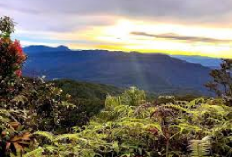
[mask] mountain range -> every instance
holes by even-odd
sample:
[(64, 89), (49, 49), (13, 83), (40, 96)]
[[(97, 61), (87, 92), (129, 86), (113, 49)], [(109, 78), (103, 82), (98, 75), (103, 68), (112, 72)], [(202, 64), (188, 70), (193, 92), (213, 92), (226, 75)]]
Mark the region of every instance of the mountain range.
[(133, 52), (127, 53), (118, 51), (96, 50), (71, 50), (67, 47), (61, 46), (55, 48), (43, 46), (30, 46), (23, 49), (29, 57), (23, 69), (24, 74), (27, 76), (40, 76), (45, 75), (47, 79), (51, 80), (54, 79), (69, 79), (113, 85), (120, 87), (126, 87), (135, 86), (148, 91), (159, 93), (170, 93), (174, 94), (181, 93), (187, 94), (188, 93), (195, 93), (208, 94), (208, 90), (203, 85), (210, 80), (209, 73), (211, 71), (210, 67), (206, 67), (200, 64), (191, 63), (168, 55), (160, 54), (145, 54)]

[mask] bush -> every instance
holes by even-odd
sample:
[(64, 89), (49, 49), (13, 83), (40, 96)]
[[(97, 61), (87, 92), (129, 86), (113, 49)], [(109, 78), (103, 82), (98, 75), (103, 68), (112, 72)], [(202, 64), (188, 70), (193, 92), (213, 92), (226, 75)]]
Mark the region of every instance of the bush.
[(12, 95), (18, 92), (20, 86), (19, 83), (19, 78), (20, 78), (22, 74), (21, 70), (23, 62), (26, 60), (26, 55), (23, 53), (22, 48), (18, 40), (13, 41), (10, 39), (10, 35), (14, 30), (14, 24), (10, 18), (8, 17), (2, 17), (4, 18), (0, 18), (0, 68), (0, 96), (2, 97), (3, 95), (6, 96)]
[[(10, 38), (11, 33), (14, 32), (14, 22), (8, 17), (0, 18), (0, 156), (12, 156), (13, 154), (21, 156), (25, 150), (25, 148), (29, 148), (33, 143), (32, 132), (39, 130), (50, 131), (54, 133), (59, 131), (66, 132), (73, 126), (79, 122), (77, 118), (69, 115), (71, 111), (74, 115), (77, 110), (76, 106), (66, 101), (61, 100), (62, 89), (57, 88), (51, 83), (46, 83), (41, 79), (29, 79), (23, 78), (21, 69), (26, 58), (26, 57), (18, 40), (12, 41)], [(68, 118), (71, 117), (72, 121)]]

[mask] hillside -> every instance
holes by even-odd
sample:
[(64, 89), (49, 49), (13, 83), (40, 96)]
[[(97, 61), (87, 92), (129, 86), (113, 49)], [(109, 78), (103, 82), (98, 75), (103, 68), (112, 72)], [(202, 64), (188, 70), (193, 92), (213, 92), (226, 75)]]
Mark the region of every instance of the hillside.
[(41, 49), (30, 51), (26, 48), (24, 49), (28, 56), (28, 60), (24, 67), (24, 74), (28, 76), (39, 76), (46, 75), (47, 79), (65, 79), (63, 78), (99, 83), (113, 85), (120, 87), (136, 86), (145, 90), (160, 93), (176, 93), (177, 91), (180, 93), (189, 93), (199, 91), (204, 94), (208, 91), (202, 86), (209, 81), (209, 76), (210, 68), (204, 67), (198, 64), (194, 64), (171, 57), (167, 55), (157, 54), (126, 53), (122, 52), (111, 52), (103, 50), (92, 50), (70, 51), (62, 51), (56, 48), (51, 51), (48, 49), (41, 51)]
[[(97, 114), (98, 113), (104, 108), (105, 100), (108, 95), (118, 95), (122, 93), (123, 89), (108, 85), (98, 84), (68, 80), (54, 80), (56, 81), (51, 81), (52, 84), (53, 82), (55, 86), (61, 89), (62, 89), (62, 99), (66, 98), (67, 94), (71, 96), (70, 99), (71, 102), (78, 106), (78, 115), (75, 115), (76, 117), (79, 116), (78, 119), (79, 117), (80, 122), (86, 121), (84, 119), (92, 116)], [(81, 123), (79, 124), (78, 122), (79, 126)]]
[(56, 80), (51, 82), (55, 84), (55, 86), (56, 86), (62, 89), (64, 94), (70, 94), (73, 98), (84, 99), (93, 101), (100, 100), (104, 101), (107, 95), (117, 95), (123, 92), (123, 89), (118, 88), (113, 86), (101, 84), (96, 84), (92, 83), (82, 82), (70, 80)]

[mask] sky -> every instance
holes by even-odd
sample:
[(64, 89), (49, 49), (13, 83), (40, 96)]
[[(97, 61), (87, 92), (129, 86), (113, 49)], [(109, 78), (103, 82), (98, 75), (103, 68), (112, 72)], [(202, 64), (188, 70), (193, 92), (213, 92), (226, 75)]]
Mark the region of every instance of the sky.
[(15, 33), (13, 37), (19, 39), (24, 46), (31, 45), (45, 45), (52, 46), (65, 45), (73, 49), (98, 49), (117, 50), (129, 52), (134, 51), (145, 53), (162, 53), (184, 55), (198, 55), (222, 58), (232, 58), (232, 0), (0, 0), (0, 16), (11, 16), (17, 24)]

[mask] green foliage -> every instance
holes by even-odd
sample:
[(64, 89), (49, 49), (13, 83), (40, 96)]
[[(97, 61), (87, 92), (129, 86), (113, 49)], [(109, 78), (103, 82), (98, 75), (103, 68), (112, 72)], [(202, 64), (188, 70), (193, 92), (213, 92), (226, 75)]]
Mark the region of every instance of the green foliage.
[(6, 17), (1, 17), (0, 20), (0, 37), (2, 37), (6, 38), (10, 37), (10, 34), (14, 32), (14, 24), (13, 20), (9, 17), (4, 16)]
[(0, 18), (0, 65), (0, 100), (2, 96), (7, 96), (14, 95), (18, 92), (20, 91), (21, 86), (20, 81), (21, 73), (21, 69), (22, 65), (26, 58), (25, 54), (23, 52), (20, 44), (18, 40), (12, 41), (10, 38), (10, 34), (13, 32), (14, 28), (14, 24), (12, 20), (8, 17), (2, 17), (4, 18)]
[(218, 69), (212, 70), (210, 74), (212, 78), (212, 81), (206, 84), (206, 88), (207, 87), (212, 91), (219, 96), (224, 98), (226, 102), (232, 105), (232, 75), (231, 77), (232, 71), (232, 60), (230, 59), (224, 59), (221, 65), (220, 69)]
[(138, 90), (136, 87), (131, 87), (130, 90), (126, 90), (122, 96), (121, 95), (121, 99), (122, 103), (126, 104), (130, 106), (136, 106), (140, 105), (145, 102), (146, 96), (145, 97), (145, 92), (143, 91)]
[[(36, 141), (27, 152), (33, 156), (37, 153), (47, 156), (75, 156), (79, 157), (98, 156), (127, 156), (131, 157), (138, 156), (181, 156), (185, 155), (198, 156), (205, 156), (209, 155), (222, 156), (231, 153), (231, 128), (232, 108), (226, 105), (222, 99), (210, 99), (198, 98), (186, 104), (179, 104), (171, 103), (160, 105), (147, 102), (144, 92), (134, 88), (127, 90), (119, 96), (112, 96), (108, 95), (105, 101), (105, 105), (104, 110), (92, 117), (88, 123), (84, 123), (84, 126), (74, 124), (67, 125), (70, 121), (70, 115), (75, 116), (75, 111), (76, 105), (66, 101), (61, 101), (59, 95), (62, 95), (62, 91), (50, 84), (34, 81), (33, 86), (30, 79), (25, 82), (25, 92), (23, 89), (21, 94), (14, 97), (9, 105), (5, 105), (13, 110), (5, 110), (3, 102), (1, 111), (1, 121), (7, 123), (13, 120), (19, 121), (29, 129), (33, 129)], [(67, 134), (61, 134), (58, 130), (64, 128), (66, 129)], [(43, 109), (45, 101), (48, 104)], [(5, 124), (1, 128), (6, 129)], [(57, 119), (60, 123), (55, 123)], [(36, 113), (35, 115), (30, 113)]]
[(191, 143), (190, 148), (192, 152), (191, 155), (191, 157), (204, 157), (209, 155), (210, 153), (210, 147), (211, 149), (209, 137), (205, 137), (201, 140), (193, 140), (189, 143)]
[(95, 101), (96, 100), (102, 100), (104, 101), (107, 95), (117, 95), (122, 93), (124, 91), (121, 89), (113, 86), (101, 84), (88, 83), (86, 82), (81, 82), (70, 80), (56, 80), (51, 82), (57, 87), (60, 88), (64, 91), (63, 92), (62, 96), (65, 97), (67, 93), (71, 95), (73, 99), (82, 99)]
[(43, 148), (40, 147), (32, 151), (27, 153), (24, 155), (22, 156), (25, 157), (37, 157), (42, 156), (43, 150), (44, 152)]
[[(231, 153), (231, 128), (232, 108), (226, 105), (222, 99), (210, 99), (198, 98), (186, 104), (180, 104), (170, 103), (165, 105), (159, 105), (147, 102), (144, 92), (134, 88), (127, 90), (122, 94), (118, 96), (107, 96), (104, 109), (83, 126), (68, 125), (70, 113), (75, 114), (71, 111), (77, 107), (71, 103), (60, 100), (61, 90), (54, 87), (50, 84), (43, 83), (41, 84), (35, 81), (34, 86), (31, 84), (29, 79), (25, 85), (27, 91), (24, 91), (12, 99), (10, 108), (15, 110), (1, 110), (1, 121), (9, 122), (15, 119), (22, 122), (28, 129), (33, 128), (36, 141), (26, 155), (36, 156), (36, 154), (41, 154), (47, 156), (75, 156), (79, 157), (100, 156), (127, 156), (131, 157), (138, 156), (181, 156), (185, 155), (198, 156), (205, 156), (210, 155), (221, 156)], [(35, 100), (32, 93), (28, 94), (28, 90), (36, 92), (37, 102), (32, 104), (37, 107), (35, 108), (30, 105), (27, 106), (29, 99)], [(59, 129), (72, 127), (70, 126), (76, 126), (67, 130), (68, 134), (61, 134), (57, 132)], [(53, 103), (49, 104), (43, 109), (44, 100), (52, 100)], [(55, 123), (57, 116), (61, 123)], [(33, 123), (32, 119), (38, 119)], [(2, 128), (7, 127), (2, 124)], [(24, 103), (23, 107), (19, 105)], [(36, 113), (34, 116), (30, 113)], [(30, 117), (29, 122), (27, 117)], [(55, 106), (58, 106), (57, 110)]]
[[(63, 90), (61, 97), (63, 99), (67, 99), (65, 98), (69, 97), (69, 102), (73, 103), (74, 104), (78, 107), (78, 110), (74, 113), (70, 113), (70, 119), (69, 120), (74, 122), (75, 121), (76, 125), (79, 121), (79, 125), (83, 125), (86, 120), (87, 119), (95, 115), (101, 111), (104, 107), (105, 100), (107, 95), (117, 95), (123, 93), (122, 89), (114, 87), (115, 86), (106, 85), (81, 82), (70, 80), (56, 80), (51, 82), (52, 83), (57, 87)], [(78, 118), (78, 122), (76, 121)]]
[[(79, 157), (86, 156), (127, 156), (131, 157), (138, 156), (182, 156), (186, 155), (193, 156), (223, 156), (231, 153), (231, 124), (232, 108), (223, 104), (223, 101), (218, 99), (208, 99), (200, 98), (192, 101), (185, 105), (170, 104), (164, 105), (159, 105), (146, 102), (144, 92), (132, 87), (121, 95), (116, 97), (108, 96), (105, 102), (105, 109), (95, 116), (91, 118), (89, 123), (82, 127), (73, 127), (73, 134), (53, 135), (48, 132), (36, 132), (37, 139), (47, 139), (47, 143), (38, 140), (39, 144), (44, 150), (45, 154), (53, 156), (58, 155), (62, 156), (71, 155)], [(140, 102), (140, 105), (134, 102)]]

